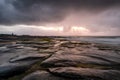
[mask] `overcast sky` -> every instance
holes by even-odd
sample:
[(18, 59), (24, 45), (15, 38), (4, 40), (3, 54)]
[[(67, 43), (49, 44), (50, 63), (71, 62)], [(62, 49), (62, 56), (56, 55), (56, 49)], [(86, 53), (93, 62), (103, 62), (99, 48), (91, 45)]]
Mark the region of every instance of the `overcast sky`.
[(90, 35), (94, 36), (99, 35), (99, 36), (103, 35), (107, 36), (116, 35), (120, 35), (120, 0), (0, 0), (0, 33), (11, 33), (20, 34), (39, 35)]

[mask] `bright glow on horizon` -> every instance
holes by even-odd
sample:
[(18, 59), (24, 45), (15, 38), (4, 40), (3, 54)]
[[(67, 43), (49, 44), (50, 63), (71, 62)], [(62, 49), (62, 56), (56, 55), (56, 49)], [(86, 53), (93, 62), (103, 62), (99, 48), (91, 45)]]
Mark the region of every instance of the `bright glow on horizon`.
[(87, 28), (83, 27), (73, 26), (71, 29), (72, 32), (81, 32), (81, 33), (85, 32), (89, 32), (89, 30)]
[[(64, 27), (59, 27), (61, 26), (57, 27), (59, 26), (54, 27), (50, 27), (49, 25), (49, 27), (45, 26), (39, 26), (38, 29), (48, 31), (56, 31), (63, 32), (64, 31)], [(71, 26), (70, 30), (68, 31), (71, 32), (89, 32), (89, 30), (87, 28), (83, 27), (75, 26)]]
[[(90, 30), (85, 27), (81, 26), (69, 26), (67, 29), (66, 26), (50, 26), (52, 25), (48, 26), (41, 26), (27, 25), (14, 25), (16, 26), (14, 26), (8, 27), (10, 26), (3, 27), (5, 26), (1, 27), (1, 28), (0, 32), (3, 33), (11, 33), (20, 34), (25, 35), (23, 34), (34, 35), (49, 35), (47, 36), (52, 35), (62, 35), (60, 36), (69, 35), (75, 35), (73, 36), (78, 35), (88, 35), (92, 32)], [(3, 32), (2, 30), (7, 30)]]
[(39, 26), (38, 28), (42, 30), (49, 31), (57, 31), (61, 32), (65, 29), (62, 27), (51, 27)]

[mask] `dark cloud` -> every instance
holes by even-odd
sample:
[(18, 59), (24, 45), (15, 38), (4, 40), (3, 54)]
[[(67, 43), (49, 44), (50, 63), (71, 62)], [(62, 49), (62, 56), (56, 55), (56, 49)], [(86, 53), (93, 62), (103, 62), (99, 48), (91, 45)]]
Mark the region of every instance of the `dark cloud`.
[(89, 12), (93, 12), (94, 14), (102, 12), (110, 8), (115, 7), (119, 7), (120, 3), (120, 0), (0, 0), (0, 23), (1, 25), (5, 25), (24, 24), (35, 24), (55, 22), (55, 23), (60, 21), (64, 20), (65, 17), (72, 11), (78, 11), (85, 10)]

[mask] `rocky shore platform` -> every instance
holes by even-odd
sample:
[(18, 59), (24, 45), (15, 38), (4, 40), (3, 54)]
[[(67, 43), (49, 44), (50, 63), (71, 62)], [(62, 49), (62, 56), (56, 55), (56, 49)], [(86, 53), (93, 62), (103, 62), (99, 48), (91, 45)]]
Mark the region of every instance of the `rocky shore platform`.
[(18, 40), (7, 40), (7, 41), (3, 39), (0, 40), (0, 80), (120, 80), (120, 46), (100, 43), (96, 43), (84, 41), (81, 41), (69, 40), (65, 38), (59, 37), (44, 37), (40, 38), (35, 37), (37, 38), (33, 38)]

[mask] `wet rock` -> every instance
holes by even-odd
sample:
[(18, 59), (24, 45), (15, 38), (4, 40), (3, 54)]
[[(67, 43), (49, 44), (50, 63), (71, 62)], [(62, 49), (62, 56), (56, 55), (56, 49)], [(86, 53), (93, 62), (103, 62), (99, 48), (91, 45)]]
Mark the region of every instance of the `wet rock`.
[(1, 47), (0, 48), (0, 53), (2, 53), (10, 51), (10, 49), (9, 49), (5, 46)]
[(58, 68), (53, 68), (49, 69), (50, 73), (52, 73), (54, 75), (63, 77), (75, 79), (76, 80), (76, 79), (80, 79), (83, 80), (81, 79), (86, 80), (120, 80), (120, 76), (118, 75), (120, 75), (120, 71), (114, 70), (104, 70), (96, 69), (86, 68), (82, 68), (68, 67), (60, 67)]
[(40, 61), (45, 59), (50, 55), (48, 54), (29, 54), (27, 55), (22, 55), (17, 57), (10, 60), (8, 61), (11, 62), (16, 62), (21, 61), (25, 61), (28, 62), (26, 61), (36, 60), (40, 60)]
[(48, 44), (46, 45), (33, 45), (34, 48), (45, 49), (47, 49), (54, 46)]
[(58, 52), (54, 54), (49, 58), (44, 61), (43, 61), (41, 65), (45, 67), (55, 67), (59, 66), (57, 67), (62, 66), (76, 66), (80, 64), (80, 63), (91, 64), (106, 65), (110, 66), (111, 65), (116, 65), (120, 64), (120, 55), (117, 54), (112, 52), (111, 53), (102, 51), (94, 50), (85, 50), (78, 53), (78, 52), (73, 51), (73, 52), (69, 50), (69, 51)]
[(91, 43), (86, 42), (74, 41), (63, 41), (65, 42), (61, 44), (61, 48), (62, 47), (74, 48), (77, 47), (87, 47), (91, 46)]
[(94, 47), (98, 48), (100, 50), (110, 50), (108, 51), (113, 50), (118, 50), (119, 52), (120, 48), (120, 47), (116, 45), (104, 44), (95, 44)]
[(22, 45), (20, 46), (15, 47), (15, 49), (24, 49), (24, 46)]
[(23, 41), (20, 43), (25, 44), (35, 44), (39, 45), (48, 44), (50, 42), (46, 41)]
[(31, 66), (32, 65), (36, 62), (35, 59), (34, 61), (30, 61), (26, 63), (8, 63), (0, 65), (0, 78), (6, 78), (19, 74), (24, 72), (28, 70)]
[(23, 45), (21, 44), (11, 44), (6, 46), (8, 47), (6, 48), (15, 48)]
[[(44, 55), (48, 56), (46, 55), (48, 54), (42, 55), (40, 52), (40, 54), (38, 52), (35, 48), (28, 47), (24, 46), (20, 47), (22, 48), (18, 47), (20, 48), (15, 47), (17, 48), (7, 48), (8, 49), (10, 49), (6, 51), (6, 48), (5, 46), (5, 51), (4, 52), (0, 52), (0, 65), (4, 63), (7, 63), (11, 60), (13, 60), (19, 57), (23, 57), (21, 56), (25, 57), (23, 58), (27, 57), (28, 54), (28, 57), (32, 56), (32, 54), (34, 58), (34, 54), (35, 55), (40, 57), (40, 55), (41, 54), (42, 57), (46, 56)], [(4, 50), (3, 48), (2, 50)], [(37, 54), (38, 54), (39, 54), (38, 56)], [(31, 60), (32, 60), (32, 59), (31, 58)]]
[(67, 79), (60, 77), (55, 76), (45, 71), (37, 71), (29, 75), (22, 79), (23, 80), (70, 80), (72, 79)]
[(58, 48), (62, 46), (64, 44), (70, 42), (68, 41), (56, 41), (56, 45), (55, 43), (54, 48)]
[(52, 49), (40, 49), (39, 52), (42, 53), (54, 53), (56, 51)]

